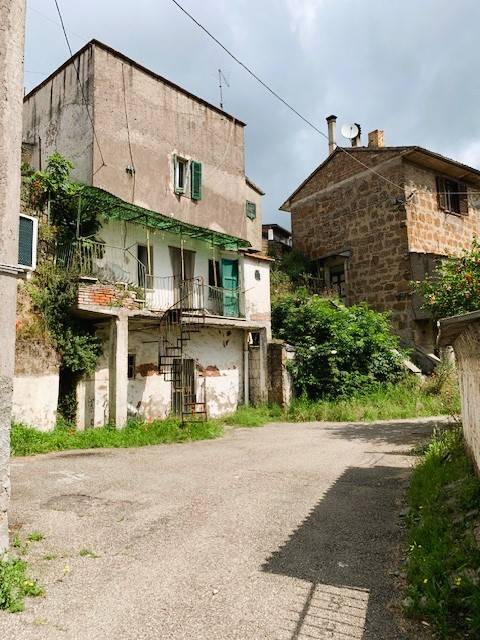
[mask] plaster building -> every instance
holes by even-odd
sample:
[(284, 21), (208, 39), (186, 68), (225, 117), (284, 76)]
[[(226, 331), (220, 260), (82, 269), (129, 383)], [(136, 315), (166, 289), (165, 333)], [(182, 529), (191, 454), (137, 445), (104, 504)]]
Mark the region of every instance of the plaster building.
[[(90, 188), (82, 196), (102, 203), (102, 227), (94, 239), (80, 237), (69, 247), (61, 247), (60, 264), (77, 271), (80, 278), (79, 297), (74, 313), (94, 323), (105, 347), (95, 374), (78, 386), (78, 427), (82, 428), (113, 422), (122, 427), (129, 416), (163, 417), (172, 412), (188, 417), (219, 416), (235, 410), (238, 404), (266, 400), (266, 353), (270, 330), (270, 259), (261, 254), (261, 199), (264, 192), (245, 176), (244, 123), (98, 41), (91, 41), (25, 97), (23, 140), (34, 169), (44, 167), (48, 157), (56, 150), (74, 163), (74, 178)], [(14, 402), (18, 420), (25, 414), (25, 367), (20, 367)], [(52, 428), (52, 412), (39, 427)]]
[(330, 154), (304, 181), (281, 206), (282, 210), (291, 212), (293, 247), (315, 262), (326, 289), (334, 289), (348, 305), (365, 301), (378, 311), (390, 311), (394, 329), (404, 344), (417, 347), (419, 357), (435, 348), (436, 329), (428, 313), (421, 308), (422, 300), (411, 292), (411, 280), (421, 280), (431, 271), (438, 260), (447, 255), (455, 255), (470, 247), (473, 237), (480, 233), (480, 171), (418, 146), (385, 147), (383, 130), (368, 133), (368, 146), (358, 145), (344, 150), (336, 146), (334, 136), (336, 117), (330, 116), (329, 120)]
[(292, 245), (292, 235), (290, 231), (279, 225), (274, 223), (262, 225), (262, 247), (264, 252), (269, 255), (275, 257), (281, 257), (287, 252), (291, 251)]

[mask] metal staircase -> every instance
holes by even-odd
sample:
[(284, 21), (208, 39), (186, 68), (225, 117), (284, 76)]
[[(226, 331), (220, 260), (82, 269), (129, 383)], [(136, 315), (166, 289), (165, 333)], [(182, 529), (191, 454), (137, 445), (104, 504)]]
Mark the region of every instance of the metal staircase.
[(185, 345), (190, 341), (192, 335), (200, 332), (201, 326), (205, 324), (205, 311), (203, 303), (203, 283), (201, 277), (186, 281), (182, 280), (176, 291), (175, 301), (171, 307), (164, 312), (160, 322), (159, 370), (166, 380), (172, 383), (172, 408), (175, 414), (181, 417), (182, 423), (189, 422), (203, 421), (207, 419), (207, 412), (205, 392), (205, 386), (203, 390), (203, 401), (197, 401), (197, 390), (195, 386), (195, 363), (193, 359), (186, 357)]

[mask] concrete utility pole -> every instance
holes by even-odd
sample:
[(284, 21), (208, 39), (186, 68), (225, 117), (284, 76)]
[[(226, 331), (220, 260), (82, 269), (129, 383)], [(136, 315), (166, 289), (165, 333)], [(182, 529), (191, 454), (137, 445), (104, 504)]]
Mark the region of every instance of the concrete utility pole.
[(10, 495), (9, 464), (10, 452), (10, 430), (15, 348), (16, 289), (16, 271), (15, 267), (18, 263), (18, 230), (20, 203), (20, 180), (23, 84), (23, 63), (25, 20), (25, 0), (0, 0), (0, 551), (8, 549), (8, 519), (7, 512)]

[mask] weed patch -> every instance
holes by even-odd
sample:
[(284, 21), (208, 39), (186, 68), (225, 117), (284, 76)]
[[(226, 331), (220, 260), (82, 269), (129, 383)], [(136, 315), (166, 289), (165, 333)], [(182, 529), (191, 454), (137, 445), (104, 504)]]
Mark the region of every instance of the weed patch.
[(6, 610), (12, 613), (22, 611), (24, 607), (24, 600), (26, 596), (35, 597), (43, 595), (43, 590), (36, 581), (28, 577), (27, 572), (27, 565), (25, 561), (19, 558), (4, 554), (0, 559), (0, 609)]
[(182, 427), (180, 421), (172, 418), (165, 420), (157, 420), (150, 422), (132, 421), (123, 429), (116, 429), (112, 427), (97, 428), (80, 431), (62, 425), (50, 432), (41, 432), (32, 428), (17, 424), (12, 425), (11, 438), (11, 445), (12, 455), (17, 456), (33, 455), (47, 452), (76, 449), (113, 448), (136, 447), (165, 443), (181, 442), (215, 438), (221, 436), (223, 432), (222, 424), (215, 421), (188, 423)]
[(406, 517), (408, 550), (406, 559), (407, 591), (403, 603), (406, 615), (428, 622), (442, 640), (457, 638), (480, 638), (480, 551), (478, 543), (480, 539), (480, 480), (475, 476), (472, 466), (465, 453), (461, 429), (453, 429), (438, 435), (424, 448), (418, 464), (413, 472), (408, 496), (409, 510)]

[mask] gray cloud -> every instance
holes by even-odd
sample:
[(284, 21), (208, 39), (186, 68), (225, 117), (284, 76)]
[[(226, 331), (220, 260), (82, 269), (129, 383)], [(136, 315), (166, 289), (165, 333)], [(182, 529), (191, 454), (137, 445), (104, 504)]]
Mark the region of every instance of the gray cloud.
[[(324, 116), (337, 113), (340, 123), (350, 121), (360, 122), (365, 132), (377, 127), (385, 129), (387, 145), (418, 144), (476, 166), (480, 165), (480, 122), (478, 116), (480, 89), (478, 31), (480, 4), (477, 0), (258, 0), (184, 0), (186, 7), (222, 41), (300, 111), (326, 131)], [(265, 189), (264, 216), (267, 221), (288, 225), (288, 214), (277, 213), (278, 206), (320, 161), (326, 158), (327, 142), (267, 93), (177, 9), (169, 0), (137, 0), (133, 2), (106, 0), (59, 0), (74, 51), (94, 36), (213, 103), (218, 103), (217, 68), (222, 68), (231, 86), (225, 90), (224, 103), (225, 109), (246, 122), (247, 174)], [(28, 11), (25, 66), (27, 90), (67, 59), (68, 53), (52, 0), (31, 0)]]

